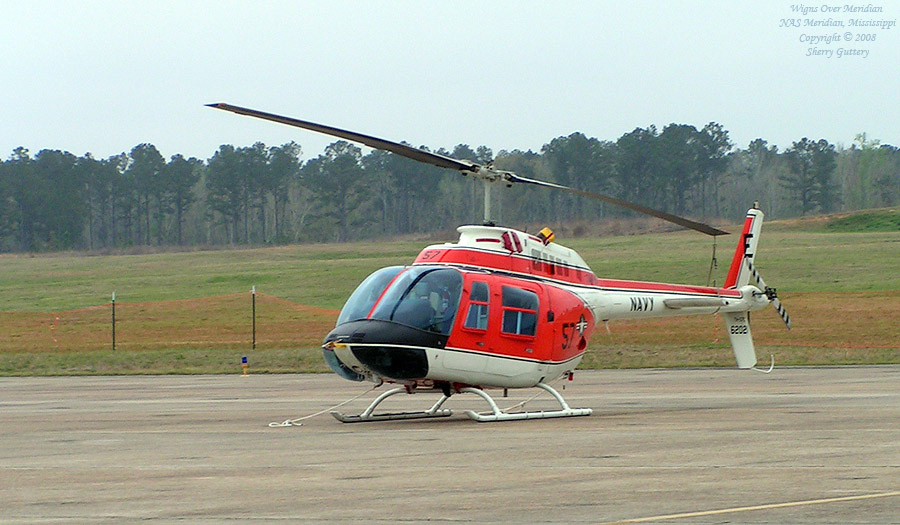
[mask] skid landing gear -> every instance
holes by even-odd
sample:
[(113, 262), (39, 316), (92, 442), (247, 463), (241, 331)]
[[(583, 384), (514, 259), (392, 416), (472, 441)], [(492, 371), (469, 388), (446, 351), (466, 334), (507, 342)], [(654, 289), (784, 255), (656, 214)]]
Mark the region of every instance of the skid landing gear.
[[(468, 387), (460, 389), (458, 393), (472, 393), (478, 395), (490, 405), (491, 413), (480, 413), (470, 410), (465, 412), (468, 417), (478, 422), (486, 422), (585, 416), (590, 415), (593, 410), (588, 408), (578, 409), (570, 408), (559, 392), (550, 386), (539, 382), (536, 386), (550, 393), (559, 402), (561, 409), (552, 411), (516, 412), (511, 413), (503, 412), (490, 395), (478, 388)], [(400, 393), (409, 393), (405, 387), (398, 387), (385, 392), (377, 397), (364, 412), (358, 415), (345, 415), (336, 411), (330, 412), (336, 419), (344, 423), (354, 423), (358, 422), (448, 417), (452, 415), (452, 410), (440, 408), (450, 396), (445, 392), (439, 400), (429, 409), (424, 411), (374, 414), (374, 410), (382, 402), (389, 397)]]
[(382, 402), (389, 397), (401, 393), (409, 393), (405, 387), (398, 387), (385, 392), (376, 398), (364, 412), (358, 415), (345, 415), (333, 410), (330, 414), (343, 423), (350, 423), (370, 421), (375, 421), (448, 417), (453, 414), (450, 409), (440, 409), (441, 405), (450, 397), (448, 395), (444, 395), (429, 409), (425, 411), (390, 413), (374, 414), (374, 409)]
[(506, 413), (500, 410), (495, 401), (483, 390), (469, 387), (460, 389), (460, 392), (472, 393), (480, 396), (491, 406), (492, 413), (478, 413), (471, 410), (465, 411), (468, 417), (479, 422), (485, 422), (551, 418), (585, 416), (590, 415), (593, 410), (588, 408), (580, 409), (572, 409), (555, 389), (545, 383), (539, 383), (535, 386), (549, 392), (561, 405), (561, 410), (549, 411), (523, 412)]

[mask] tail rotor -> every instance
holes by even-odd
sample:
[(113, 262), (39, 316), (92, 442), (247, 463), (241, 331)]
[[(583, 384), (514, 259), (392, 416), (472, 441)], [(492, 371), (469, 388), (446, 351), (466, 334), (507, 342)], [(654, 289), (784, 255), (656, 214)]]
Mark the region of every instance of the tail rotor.
[(751, 275), (763, 291), (762, 293), (767, 297), (784, 322), (789, 331), (791, 328), (791, 320), (786, 310), (778, 298), (776, 289), (767, 286), (750, 258), (746, 258), (746, 262), (751, 273)]

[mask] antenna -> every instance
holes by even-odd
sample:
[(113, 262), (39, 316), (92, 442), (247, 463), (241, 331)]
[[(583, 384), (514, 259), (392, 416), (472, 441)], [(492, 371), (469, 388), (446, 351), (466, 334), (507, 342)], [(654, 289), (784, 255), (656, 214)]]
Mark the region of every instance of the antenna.
[(492, 182), (486, 179), (482, 179), (484, 190), (484, 204), (483, 208), (484, 214), (484, 225), (492, 225), (493, 223), (491, 216), (491, 186)]

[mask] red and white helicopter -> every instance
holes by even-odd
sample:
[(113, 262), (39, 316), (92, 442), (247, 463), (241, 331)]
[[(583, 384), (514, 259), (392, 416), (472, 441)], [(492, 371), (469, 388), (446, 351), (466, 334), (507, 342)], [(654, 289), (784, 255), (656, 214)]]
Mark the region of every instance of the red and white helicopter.
[[(764, 215), (755, 205), (748, 212), (723, 288), (597, 278), (578, 253), (554, 242), (554, 235), (548, 228), (535, 235), (490, 223), (490, 191), (493, 184), (528, 184), (552, 188), (615, 204), (711, 235), (728, 234), (717, 228), (615, 198), (542, 181), (355, 132), (221, 103), (211, 107), (328, 134), (483, 180), (485, 225), (460, 226), (458, 242), (427, 246), (410, 266), (396, 266), (380, 269), (364, 280), (348, 299), (323, 345), (325, 361), (338, 375), (350, 380), (395, 383), (396, 387), (381, 394), (359, 415), (332, 414), (342, 422), (445, 417), (453, 412), (440, 406), (455, 393), (473, 393), (483, 398), (492, 409), (489, 413), (465, 412), (477, 422), (591, 415), (591, 408), (573, 409), (549, 383), (573, 372), (584, 355), (590, 337), (598, 323), (612, 320), (721, 313), (740, 369), (754, 368), (757, 360), (749, 326), (749, 313), (772, 303), (790, 329), (790, 320), (772, 288), (767, 287), (753, 265)], [(484, 390), (538, 387), (548, 392), (561, 404), (559, 410), (506, 412)], [(444, 395), (430, 408), (420, 412), (374, 413), (376, 407), (391, 395), (434, 389)], [(751, 277), (760, 287), (749, 285)]]

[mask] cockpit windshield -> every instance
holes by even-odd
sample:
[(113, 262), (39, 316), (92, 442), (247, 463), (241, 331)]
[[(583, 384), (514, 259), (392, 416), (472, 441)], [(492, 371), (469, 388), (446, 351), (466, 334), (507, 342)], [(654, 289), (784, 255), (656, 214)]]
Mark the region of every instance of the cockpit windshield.
[(457, 270), (441, 267), (417, 266), (410, 268), (396, 278), (386, 291), (369, 318), (391, 321), (419, 329), (440, 333), (445, 335), (449, 335), (459, 305), (462, 287), (462, 275)]
[(365, 279), (356, 289), (347, 301), (342, 309), (337, 321), (337, 325), (347, 322), (366, 318), (378, 299), (389, 284), (406, 267), (400, 266), (393, 266), (378, 270)]

